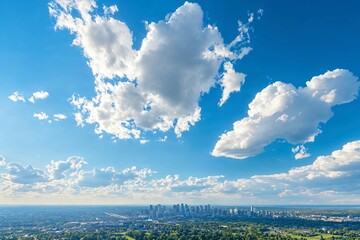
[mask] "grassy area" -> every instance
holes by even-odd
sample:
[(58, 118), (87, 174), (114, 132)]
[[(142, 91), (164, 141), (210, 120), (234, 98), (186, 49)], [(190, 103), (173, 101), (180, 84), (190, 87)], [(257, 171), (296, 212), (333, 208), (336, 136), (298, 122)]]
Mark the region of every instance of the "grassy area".
[(135, 240), (135, 239), (129, 236), (125, 235), (125, 238), (128, 240)]
[(135, 239), (127, 235), (126, 236), (126, 232), (118, 232), (121, 234), (128, 240), (135, 240)]
[(333, 236), (336, 237), (336, 235), (328, 234), (319, 234), (319, 235), (312, 237), (306, 238), (309, 240), (317, 240), (321, 239), (321, 235), (324, 239), (328, 240), (326, 239), (332, 239)]
[(301, 239), (301, 236), (296, 235), (292, 234), (286, 234), (284, 235), (289, 236), (294, 239)]
[[(304, 237), (308, 240), (320, 240), (322, 235), (323, 239), (329, 240), (329, 239), (331, 240), (333, 236), (334, 238), (338, 237), (340, 236), (329, 234), (321, 234), (319, 233), (318, 235), (310, 237)], [(292, 237), (294, 239), (300, 239), (303, 237), (298, 235), (292, 234), (285, 234), (288, 236)]]

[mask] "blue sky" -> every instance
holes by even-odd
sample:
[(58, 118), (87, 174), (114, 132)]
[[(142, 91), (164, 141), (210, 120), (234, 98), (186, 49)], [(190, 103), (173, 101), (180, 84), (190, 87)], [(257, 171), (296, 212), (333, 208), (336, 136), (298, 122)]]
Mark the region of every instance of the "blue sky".
[(1, 203), (111, 204), (146, 203), (152, 202), (169, 203), (184, 201), (192, 203), (263, 204), (292, 204), (313, 203), (336, 204), (360, 204), (359, 166), (360, 160), (359, 100), (360, 24), (360, 4), (355, 1), (316, 1), (287, 2), (281, 1), (201, 1), (188, 3), (183, 1), (125, 1), (58, 0), (54, 1), (1, 1), (0, 6), (0, 108), (0, 157)]

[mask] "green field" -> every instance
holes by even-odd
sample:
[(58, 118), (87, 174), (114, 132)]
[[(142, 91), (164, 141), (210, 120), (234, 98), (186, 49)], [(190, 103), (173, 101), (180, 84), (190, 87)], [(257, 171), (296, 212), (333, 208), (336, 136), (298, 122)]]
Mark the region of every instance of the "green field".
[(285, 234), (283, 235), (290, 236), (292, 238), (297, 239), (306, 238), (308, 240), (314, 240), (327, 239), (325, 240), (332, 239), (334, 237), (336, 239), (341, 239), (342, 237), (338, 235), (326, 234), (319, 233), (318, 235), (310, 237), (305, 237), (293, 234)]
[(126, 232), (120, 232), (120, 234), (124, 236), (127, 240), (135, 240), (135, 239), (129, 236), (128, 236)]

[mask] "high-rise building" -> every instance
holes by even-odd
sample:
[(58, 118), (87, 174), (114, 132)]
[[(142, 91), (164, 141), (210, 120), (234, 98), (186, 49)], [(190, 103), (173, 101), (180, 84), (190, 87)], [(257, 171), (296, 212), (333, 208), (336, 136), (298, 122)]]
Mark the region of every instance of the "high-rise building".
[(185, 208), (183, 203), (182, 202), (180, 206), (182, 207), (180, 207), (181, 211), (181, 213), (184, 213), (185, 212)]
[(236, 208), (234, 208), (234, 215), (238, 215), (238, 209)]

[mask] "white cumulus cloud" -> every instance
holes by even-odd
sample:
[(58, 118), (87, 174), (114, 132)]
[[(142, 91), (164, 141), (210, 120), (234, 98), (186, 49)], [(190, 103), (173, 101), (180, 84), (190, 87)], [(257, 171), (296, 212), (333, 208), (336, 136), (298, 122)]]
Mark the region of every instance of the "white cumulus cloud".
[(52, 179), (58, 180), (59, 179), (65, 178), (67, 173), (71, 173), (82, 168), (87, 162), (81, 157), (73, 156), (66, 159), (68, 160), (62, 161), (51, 161), (51, 163), (47, 165), (47, 170), (49, 173)]
[(46, 99), (49, 95), (49, 93), (45, 91), (36, 91), (38, 92), (34, 92), (30, 98), (28, 99), (30, 102), (35, 103), (36, 100), (41, 99), (41, 100)]
[(149, 142), (149, 140), (147, 139), (141, 139), (140, 142), (141, 144), (145, 144)]
[(253, 194), (267, 194), (264, 189), (268, 186), (268, 191), (274, 193), (283, 198), (299, 197), (310, 198), (320, 197), (324, 194), (336, 201), (342, 194), (355, 194), (359, 195), (360, 163), (360, 141), (346, 143), (340, 150), (335, 151), (330, 155), (318, 157), (311, 165), (293, 168), (286, 173), (267, 175), (262, 175), (254, 176), (249, 180), (238, 180), (238, 188), (254, 189)]
[(67, 116), (63, 114), (54, 114), (53, 116), (55, 121), (57, 121), (67, 119)]
[(23, 95), (19, 92), (15, 91), (13, 94), (8, 97), (10, 100), (15, 102), (19, 101), (26, 102), (26, 101)]
[(333, 151), (330, 155), (323, 156), (319, 156), (312, 164), (294, 168), (286, 172), (267, 175), (255, 175), (249, 178), (242, 178), (234, 180), (227, 180), (224, 176), (190, 177), (184, 180), (177, 175), (159, 179), (152, 180), (150, 184), (164, 194), (166, 192), (176, 193), (180, 196), (193, 197), (198, 199), (203, 197), (208, 199), (210, 197), (215, 198), (221, 201), (227, 201), (234, 203), (233, 198), (242, 199), (242, 201), (252, 203), (256, 202), (263, 203), (265, 198), (270, 203), (307, 203), (311, 202), (324, 203), (335, 203), (340, 199), (351, 202), (355, 199), (359, 199), (360, 193), (360, 173), (359, 169), (360, 165), (360, 141), (346, 143), (340, 150)]
[(229, 62), (225, 62), (224, 65), (224, 71), (220, 84), (223, 89), (222, 97), (219, 102), (219, 106), (221, 106), (227, 101), (230, 96), (231, 92), (239, 92), (241, 88), (241, 86), (245, 81), (246, 74), (240, 73), (235, 72), (234, 67), (233, 69), (233, 64)]
[(292, 152), (296, 155), (294, 156), (296, 160), (300, 159), (305, 158), (312, 156), (307, 152), (308, 149), (303, 145), (299, 145), (294, 148), (292, 148)]
[(49, 117), (46, 113), (42, 112), (38, 113), (34, 113), (33, 116), (34, 117), (40, 120), (45, 120), (49, 118)]
[(256, 155), (262, 152), (264, 147), (268, 145), (277, 139), (284, 139), (290, 143), (295, 144), (301, 144), (314, 141), (315, 137), (320, 133), (319, 124), (324, 123), (333, 115), (331, 108), (335, 106), (353, 101), (357, 96), (360, 84), (357, 77), (353, 75), (349, 70), (337, 69), (314, 77), (306, 83), (306, 87), (301, 87), (297, 88), (292, 85), (281, 82), (276, 82), (270, 85), (257, 94), (249, 105), (248, 116), (238, 121), (233, 124), (233, 130), (227, 132), (221, 135), (212, 152), (212, 156), (223, 156), (232, 158), (241, 159)]
[(145, 169), (137, 170), (136, 167), (127, 168), (120, 172), (118, 172), (112, 167), (111, 167), (101, 169), (95, 168), (91, 171), (81, 171), (78, 176), (78, 185), (82, 187), (89, 187), (94, 188), (99, 187), (103, 187), (116, 184), (116, 185), (120, 185), (124, 184), (124, 182), (138, 178), (144, 178), (154, 173), (149, 169)]
[[(148, 131), (153, 132), (158, 130), (165, 132), (173, 128), (178, 137), (201, 119), (201, 110), (199, 103), (201, 96), (206, 93), (216, 84), (221, 66), (225, 61), (226, 72), (222, 81), (226, 96), (232, 92), (240, 90), (239, 86), (234, 85), (243, 83), (243, 75), (235, 73), (231, 63), (240, 59), (250, 52), (249, 41), (250, 25), (239, 22), (239, 34), (230, 44), (226, 45), (217, 27), (210, 25), (205, 26), (203, 22), (203, 11), (198, 4), (186, 2), (164, 20), (157, 22), (146, 23), (147, 33), (138, 50), (133, 48), (133, 36), (127, 24), (113, 18), (112, 14), (117, 11), (117, 7), (104, 7), (104, 14), (100, 15), (95, 1), (85, 0), (71, 0), (67, 1), (55, 0), (49, 4), (49, 10), (51, 15), (56, 18), (56, 29), (68, 29), (75, 37), (73, 44), (82, 48), (95, 77), (95, 86), (96, 96), (90, 99), (83, 97), (73, 96), (72, 104), (77, 108), (76, 118), (78, 125), (94, 124), (96, 133), (101, 134), (105, 132), (111, 134), (120, 139), (136, 138), (141, 140), (141, 135)], [(231, 76), (237, 79), (232, 81)]]
[(30, 165), (26, 166), (26, 167), (18, 163), (11, 163), (7, 164), (8, 172), (2, 177), (14, 183), (25, 184), (32, 184), (38, 182), (47, 182), (48, 178), (47, 174), (43, 171), (39, 169), (35, 168)]
[(237, 204), (240, 199), (243, 203), (252, 204), (267, 203), (302, 204), (311, 202), (319, 204), (353, 203), (359, 205), (360, 193), (360, 140), (347, 143), (339, 150), (333, 151), (330, 155), (319, 156), (312, 164), (293, 168), (286, 172), (264, 175), (255, 175), (251, 177), (229, 180), (224, 175), (204, 176), (192, 176), (184, 177), (176, 174), (163, 177), (152, 176), (157, 172), (147, 168), (137, 169), (135, 166), (121, 170), (111, 166), (89, 170), (83, 169), (86, 163), (83, 158), (74, 156), (62, 161), (51, 161), (44, 170), (39, 169), (32, 166), (24, 166), (18, 163), (9, 163), (6, 168), (2, 168), (0, 172), (0, 200), (5, 196), (11, 199), (17, 199), (21, 195), (25, 202), (32, 200), (37, 201), (50, 198), (50, 202), (61, 198), (66, 203), (66, 199), (77, 200), (81, 203), (93, 201), (94, 195), (99, 201), (104, 200), (116, 203), (120, 199), (129, 203), (143, 203), (150, 199), (165, 202), (171, 202), (175, 199), (196, 203), (204, 199), (208, 202), (217, 203)]

